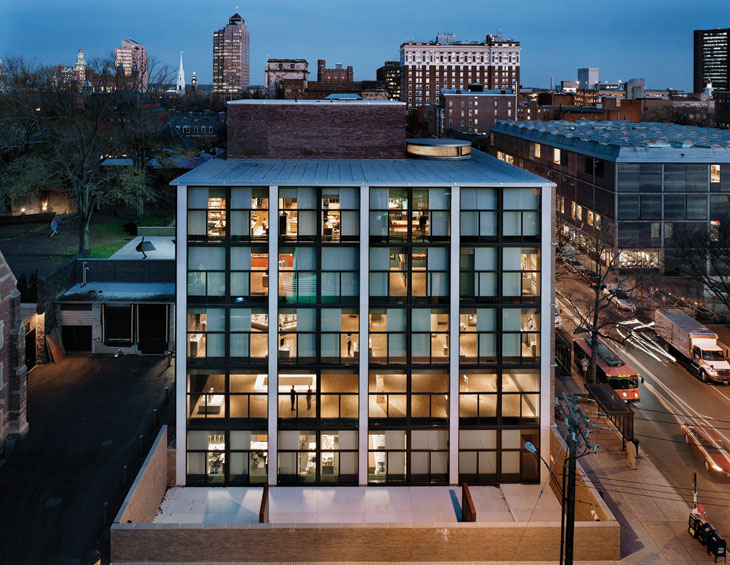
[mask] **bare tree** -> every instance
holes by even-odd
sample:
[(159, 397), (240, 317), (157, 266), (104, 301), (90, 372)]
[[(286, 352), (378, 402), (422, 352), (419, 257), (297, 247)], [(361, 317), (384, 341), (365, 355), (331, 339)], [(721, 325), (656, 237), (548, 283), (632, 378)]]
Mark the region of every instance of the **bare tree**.
[(574, 331), (576, 335), (585, 334), (590, 338), (591, 348), (590, 362), (585, 376), (588, 383), (596, 384), (596, 367), (599, 339), (619, 340), (612, 330), (627, 317), (615, 308), (619, 293), (631, 293), (639, 287), (638, 271), (627, 276), (625, 269), (621, 269), (619, 263), (621, 255), (615, 244), (615, 224), (604, 219), (599, 226), (582, 227), (579, 231), (579, 235), (572, 240), (568, 240), (565, 235), (566, 230), (558, 228), (558, 255), (563, 257), (563, 263), (576, 252), (580, 252), (587, 261), (588, 265), (581, 264), (574, 270), (590, 284), (587, 291), (582, 285), (570, 289), (568, 283), (571, 278), (565, 266), (556, 272), (558, 279), (564, 282), (565, 291), (560, 294), (577, 324)]

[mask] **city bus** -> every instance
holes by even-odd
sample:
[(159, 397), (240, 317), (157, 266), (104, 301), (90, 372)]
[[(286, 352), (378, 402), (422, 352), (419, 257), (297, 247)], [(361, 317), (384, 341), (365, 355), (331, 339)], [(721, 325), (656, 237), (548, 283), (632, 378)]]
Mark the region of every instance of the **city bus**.
[[(606, 383), (614, 389), (621, 399), (630, 402), (639, 400), (639, 390), (638, 385), (640, 377), (637, 371), (626, 362), (603, 342), (599, 338), (596, 363), (596, 374), (597, 382)], [(574, 360), (580, 374), (584, 379), (590, 365), (591, 349), (591, 337), (573, 339)]]

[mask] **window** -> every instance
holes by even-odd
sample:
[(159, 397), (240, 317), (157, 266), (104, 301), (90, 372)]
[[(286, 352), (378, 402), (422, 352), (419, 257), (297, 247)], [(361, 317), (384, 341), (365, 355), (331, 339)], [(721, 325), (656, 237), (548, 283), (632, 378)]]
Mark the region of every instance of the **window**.
[(322, 256), (321, 283), (321, 303), (357, 303), (359, 294), (359, 249), (355, 247), (335, 246), (328, 246), (321, 249)]
[(187, 330), (188, 342), (187, 355), (189, 359), (220, 357), (225, 357), (225, 343), (224, 339), (225, 323), (225, 308), (188, 308), (187, 315)]
[(323, 308), (320, 312), (320, 338), (321, 346), (320, 353), (322, 363), (350, 364), (357, 363), (359, 355), (359, 315), (357, 309)]
[(317, 249), (313, 247), (280, 247), (279, 252), (279, 301), (285, 303), (315, 304), (317, 296)]
[(540, 158), (541, 156), (541, 147), (539, 143), (530, 143), (529, 146), (529, 156), (532, 158)]
[(553, 163), (556, 164), (561, 164), (561, 150), (557, 148), (553, 148)]
[(296, 188), (280, 187), (279, 192), (279, 233), (282, 241), (315, 241), (317, 234), (317, 189), (308, 187)]
[(192, 187), (188, 190), (188, 241), (224, 241), (229, 235), (232, 241), (256, 239), (266, 241), (268, 237), (268, 189), (236, 187), (230, 189), (230, 208), (228, 204), (229, 196), (226, 188), (214, 188)]
[(226, 190), (222, 188), (205, 188), (193, 187), (188, 190), (188, 240), (193, 241), (203, 241), (207, 240), (218, 241), (225, 239), (227, 222), (226, 207)]
[(317, 331), (316, 322), (317, 310), (312, 308), (300, 308), (294, 309), (280, 308), (278, 320), (279, 338), (278, 356), (280, 364), (312, 363), (316, 361), (317, 354), (316, 341)]
[(408, 309), (392, 308), (383, 309), (371, 308), (369, 316), (370, 332), (370, 362), (375, 363), (406, 363), (407, 353), (406, 337)]
[[(268, 295), (268, 249), (264, 247), (237, 247), (230, 247), (230, 267), (229, 280), (231, 301), (235, 303), (254, 302), (263, 303)], [(208, 258), (203, 256), (204, 261)]]
[(496, 302), (498, 294), (497, 279), (498, 266), (497, 261), (497, 249), (488, 247), (470, 248), (462, 247), (460, 254), (460, 296), (462, 301), (475, 302)]
[(536, 362), (540, 355), (540, 315), (538, 310), (533, 308), (503, 308), (502, 313), (502, 363), (521, 362)]
[(449, 209), (450, 193), (449, 188), (409, 189), (370, 188), (370, 234), (371, 242), (406, 241), (449, 241)]
[(187, 430), (187, 465), (188, 481), (192, 484), (224, 484), (227, 471), (225, 453), (225, 433), (220, 431)]
[(449, 290), (448, 279), (448, 264), (449, 250), (444, 247), (411, 248), (373, 247), (370, 251), (370, 296), (376, 298), (375, 302), (447, 302)]
[(461, 237), (465, 241), (494, 240), (497, 236), (498, 195), (496, 189), (488, 188), (463, 188), (461, 192)]
[(540, 248), (524, 247), (509, 247), (502, 249), (502, 267), (503, 271), (502, 280), (502, 293), (505, 302), (520, 302), (523, 298), (531, 300), (540, 295)]
[(359, 241), (359, 192), (357, 188), (349, 187), (345, 188), (321, 188), (322, 241)]
[(267, 341), (269, 326), (267, 309), (261, 308), (231, 308), (229, 312), (230, 331), (229, 336), (229, 354), (231, 358), (240, 358), (253, 362), (257, 360), (265, 360), (268, 356), (268, 345)]
[(540, 189), (528, 189), (506, 188), (503, 191), (503, 236), (518, 238), (534, 238), (539, 236), (540, 229), (539, 214), (540, 205), (539, 201)]
[(324, 483), (357, 484), (357, 456), (358, 438), (356, 430), (299, 431), (279, 431), (279, 446), (278, 467), (280, 483), (289, 484)]
[(490, 308), (478, 308), (474, 309), (460, 309), (460, 357), (462, 363), (479, 364), (497, 363), (497, 310)]
[(710, 182), (714, 184), (715, 183), (721, 183), (721, 170), (719, 164), (714, 164), (710, 166)]

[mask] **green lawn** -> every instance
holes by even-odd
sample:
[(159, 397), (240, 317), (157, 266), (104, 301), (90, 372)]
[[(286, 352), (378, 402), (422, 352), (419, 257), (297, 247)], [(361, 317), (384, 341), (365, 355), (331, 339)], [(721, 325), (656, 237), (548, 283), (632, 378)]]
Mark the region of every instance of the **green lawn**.
[(50, 233), (50, 224), (42, 223), (32, 223), (28, 224), (8, 225), (0, 227), (0, 240), (4, 240), (13, 239), (26, 236), (41, 230), (44, 229)]

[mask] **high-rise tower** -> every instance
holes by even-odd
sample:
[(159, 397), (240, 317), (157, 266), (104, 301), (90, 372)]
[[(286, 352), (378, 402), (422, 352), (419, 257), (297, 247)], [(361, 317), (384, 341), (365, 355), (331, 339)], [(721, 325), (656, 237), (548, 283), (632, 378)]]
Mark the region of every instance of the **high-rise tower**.
[(148, 57), (144, 46), (131, 39), (122, 41), (122, 46), (115, 48), (115, 68), (118, 69), (122, 66), (125, 77), (132, 77), (133, 85), (138, 82), (140, 88), (146, 90), (148, 79)]
[(730, 86), (730, 79), (728, 71), (728, 59), (730, 55), (730, 44), (729, 40), (730, 29), (702, 30), (694, 30), (694, 62), (693, 91), (699, 93), (704, 91), (708, 83), (712, 83), (712, 87), (716, 90), (728, 90)]
[(83, 49), (78, 50), (77, 58), (74, 69), (74, 70), (79, 81), (85, 81), (86, 64)]
[(214, 93), (237, 94), (249, 86), (249, 49), (250, 39), (246, 24), (242, 17), (236, 13), (229, 20), (229, 24), (214, 33), (213, 76)]

